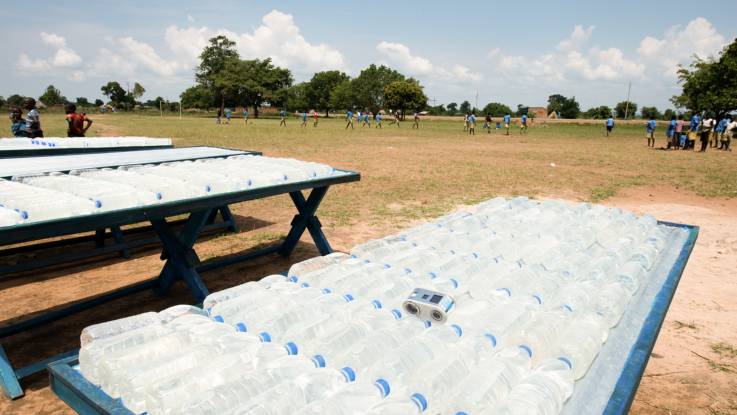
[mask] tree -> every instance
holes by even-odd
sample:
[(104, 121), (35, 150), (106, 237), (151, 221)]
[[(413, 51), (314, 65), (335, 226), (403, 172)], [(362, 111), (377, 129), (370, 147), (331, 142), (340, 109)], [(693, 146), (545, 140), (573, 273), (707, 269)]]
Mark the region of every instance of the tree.
[(711, 57), (706, 59), (696, 57), (690, 66), (690, 70), (679, 65), (678, 78), (683, 87), (681, 95), (672, 97), (671, 102), (679, 108), (684, 108), (694, 112), (711, 111), (718, 117), (737, 109), (737, 39), (721, 51), (718, 58)]
[(577, 118), (580, 114), (580, 105), (575, 99), (575, 97), (568, 98), (559, 94), (555, 94), (548, 97), (547, 113), (555, 112), (558, 113), (561, 118), (569, 118), (567, 119)]
[(384, 94), (385, 106), (392, 109), (400, 111), (402, 118), (404, 118), (405, 109), (410, 109), (418, 111), (426, 107), (427, 103), (427, 96), (424, 94), (423, 89), (419, 82), (413, 79), (394, 81), (385, 87)]
[(523, 115), (527, 115), (529, 111), (529, 106), (521, 105), (523, 104), (518, 104), (517, 107), (517, 111), (515, 112), (515, 116), (520, 117)]
[[(183, 108), (193, 108), (206, 110), (212, 107), (214, 102), (214, 97), (210, 90), (206, 87), (202, 85), (196, 85), (188, 88), (180, 94), (180, 101)], [(150, 105), (148, 101), (146, 105)]]
[(458, 104), (454, 102), (452, 102), (447, 105), (447, 114), (450, 115), (456, 115), (458, 111)]
[(5, 106), (6, 102), (5, 98), (1, 96), (0, 97), (0, 107)]
[(200, 63), (197, 68), (195, 75), (197, 83), (210, 89), (214, 96), (220, 107), (219, 113), (222, 114), (225, 105), (226, 93), (231, 92), (234, 88), (230, 77), (225, 72), (227, 68), (233, 69), (234, 63), (239, 61), (239, 55), (235, 48), (237, 44), (223, 35), (219, 35), (210, 39), (208, 46), (205, 47), (200, 55)]
[(21, 107), (25, 101), (26, 97), (17, 94), (13, 94), (7, 98), (7, 105), (10, 106), (14, 106)]
[(642, 118), (645, 119), (658, 119), (662, 118), (662, 114), (659, 112), (657, 108), (653, 106), (651, 107), (643, 106), (641, 109)]
[(38, 99), (45, 104), (51, 106), (55, 105), (64, 104), (67, 102), (66, 98), (62, 96), (60, 90), (53, 86), (54, 85), (49, 85), (45, 90), (43, 94)]
[(446, 108), (441, 104), (442, 105), (432, 106), (428, 106), (427, 110), (430, 115), (445, 115), (447, 112)]
[(131, 96), (133, 101), (139, 100), (142, 97), (146, 90), (145, 89), (142, 85), (137, 82), (135, 82), (133, 89), (130, 93)]
[(114, 106), (119, 106), (125, 104), (127, 101), (127, 93), (120, 85), (117, 81), (110, 81), (105, 85), (101, 87), (103, 95), (107, 96)]
[[(615, 108), (616, 117), (621, 119), (624, 118), (634, 118), (634, 116), (637, 111), (637, 104), (633, 102), (622, 101), (617, 104)], [(626, 110), (626, 115), (625, 113)]]
[(607, 106), (601, 106), (597, 107), (593, 107), (583, 113), (584, 118), (593, 119), (606, 119), (612, 117), (613, 113), (611, 108)]
[(663, 112), (662, 119), (667, 120), (669, 120), (673, 118), (673, 117), (677, 117), (677, 113), (672, 109), (668, 108), (670, 109), (667, 109)]
[(467, 101), (463, 101), (460, 106), (459, 111), (464, 114), (467, 114), (471, 112), (471, 106), (469, 102)]
[(292, 110), (308, 111), (311, 106), (307, 97), (307, 93), (308, 85), (306, 82), (303, 82), (292, 86), (288, 89), (287, 96), (287, 102), (286, 107)]
[(355, 95), (356, 103), (359, 107), (376, 113), (384, 107), (384, 95), (386, 86), (393, 82), (398, 81), (405, 80), (405, 76), (395, 70), (383, 65), (377, 67), (375, 64), (372, 64), (360, 72), (359, 76), (351, 81), (352, 86)]
[(337, 85), (333, 90), (331, 94), (331, 107), (334, 109), (339, 109), (346, 110), (355, 108), (357, 100), (351, 82), (346, 80)]
[(512, 114), (510, 107), (501, 103), (491, 102), (486, 105), (481, 111), (484, 114), (489, 114), (495, 117), (499, 117), (503, 116), (507, 114)]
[(329, 112), (332, 108), (332, 94), (336, 87), (342, 83), (349, 80), (349, 76), (340, 71), (334, 70), (315, 73), (309, 82), (307, 83), (305, 92), (308, 106), (318, 110), (325, 111), (326, 117), (329, 117)]
[(95, 105), (95, 106), (99, 107), (105, 104), (104, 103), (100, 98), (96, 99), (94, 103)]
[(90, 103), (88, 99), (84, 97), (77, 97), (76, 100), (76, 105), (80, 107), (86, 107), (90, 106)]

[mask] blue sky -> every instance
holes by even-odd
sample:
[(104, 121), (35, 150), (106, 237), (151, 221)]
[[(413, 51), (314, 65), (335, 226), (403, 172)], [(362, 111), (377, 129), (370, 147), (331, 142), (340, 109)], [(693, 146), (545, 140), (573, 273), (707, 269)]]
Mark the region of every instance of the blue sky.
[(669, 106), (668, 98), (679, 91), (675, 76), (676, 64), (690, 62), (692, 55), (711, 56), (736, 37), (737, 1), (704, 1), (697, 3), (681, 1), (560, 2), (542, 1), (510, 2), (375, 1), (371, 2), (239, 1), (199, 2), (181, 1), (117, 2), (36, 1), (31, 9), (22, 1), (5, 5), (0, 13), (5, 50), (0, 59), (6, 75), (0, 78), (0, 95), (40, 95), (47, 84), (56, 84), (69, 99), (79, 96), (100, 98), (100, 86), (110, 80), (142, 83), (147, 90), (146, 99), (160, 95), (173, 101), (192, 81), (197, 54), (209, 37), (222, 32), (236, 41), (243, 58), (272, 58), (276, 63), (291, 68), (297, 81), (305, 80), (318, 70), (341, 69), (353, 75), (371, 63), (384, 63), (421, 80), (429, 97), (440, 103), (468, 100), (473, 104), (497, 101), (510, 105), (544, 105), (549, 94), (559, 93), (577, 98), (584, 109), (596, 105), (613, 105), (625, 97), (628, 82), (632, 82), (632, 100), (641, 105)]

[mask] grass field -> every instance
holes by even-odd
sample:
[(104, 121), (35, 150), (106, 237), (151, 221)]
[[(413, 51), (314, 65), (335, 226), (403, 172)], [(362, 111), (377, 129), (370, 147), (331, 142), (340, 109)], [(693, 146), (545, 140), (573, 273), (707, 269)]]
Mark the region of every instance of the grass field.
[[(112, 114), (92, 117), (98, 122), (93, 128), (97, 134), (138, 135), (172, 137), (176, 145), (210, 145), (263, 151), (267, 155), (292, 157), (323, 162), (362, 172), (363, 178), (359, 184), (344, 187), (327, 199), (321, 216), (345, 226), (353, 220), (399, 223), (438, 215), (460, 204), (469, 204), (498, 195), (558, 195), (596, 202), (615, 195), (620, 189), (640, 185), (676, 187), (707, 197), (737, 197), (737, 157), (731, 152), (712, 151), (702, 154), (686, 151), (659, 151), (645, 147), (644, 128), (636, 125), (617, 126), (613, 137), (605, 138), (602, 127), (593, 125), (554, 124), (531, 127), (527, 135), (521, 136), (515, 128), (509, 137), (496, 132), (487, 134), (479, 127), (475, 137), (462, 132), (462, 121), (423, 121), (419, 130), (411, 130), (411, 122), (404, 122), (400, 128), (386, 124), (382, 130), (357, 127), (354, 131), (345, 130), (343, 121), (338, 119), (321, 119), (318, 128), (301, 128), (298, 118), (289, 119), (287, 128), (278, 127), (278, 119), (254, 119), (246, 127), (241, 119), (233, 119), (231, 125), (216, 125), (213, 119), (193, 116), (160, 118), (148, 115)], [(47, 135), (64, 135), (64, 124), (60, 115), (50, 114), (43, 119)], [(663, 145), (665, 138), (661, 129), (658, 144)]]
[[(462, 132), (462, 120), (423, 120), (419, 130), (410, 129), (411, 123), (377, 129), (359, 128), (348, 132), (340, 119), (321, 119), (319, 128), (302, 128), (296, 118), (289, 119), (287, 128), (279, 127), (276, 119), (259, 119), (245, 127), (241, 119), (234, 119), (231, 125), (215, 125), (213, 118), (187, 116), (183, 118), (128, 114), (92, 115), (95, 122), (89, 135), (137, 135), (171, 137), (176, 145), (209, 145), (258, 150), (268, 155), (323, 162), (362, 173), (362, 181), (333, 187), (317, 212), (334, 249), (346, 250), (356, 244), (392, 233), (413, 222), (441, 215), (457, 207), (499, 195), (555, 196), (571, 200), (608, 201), (631, 210), (643, 209), (657, 217), (702, 226), (702, 232), (667, 317), (631, 412), (648, 414), (737, 413), (733, 368), (737, 364), (733, 298), (737, 293), (734, 270), (737, 265), (737, 202), (725, 199), (737, 197), (737, 158), (733, 152), (660, 151), (646, 148), (642, 125), (618, 125), (614, 136), (605, 139), (602, 126), (559, 123), (532, 127), (527, 135), (486, 134), (480, 127), (475, 137)], [(160, 250), (150, 247), (135, 250), (129, 261), (116, 258), (52, 268), (0, 282), (0, 314), (8, 320), (157, 276), (161, 268)], [(146, 291), (95, 308), (94, 312), (84, 313), (2, 340), (12, 361), (19, 365), (79, 346), (79, 331), (91, 324), (192, 301), (184, 283), (177, 283), (167, 297)], [(284, 195), (231, 206), (240, 232), (203, 238), (195, 246), (201, 260), (247, 251), (257, 245), (273, 243), (284, 236), (294, 212), (290, 199)], [(291, 264), (318, 254), (306, 235), (290, 257), (271, 256), (209, 272), (202, 277), (213, 292), (288, 269)], [(25, 381), (27, 396), (13, 402), (0, 398), (0, 414), (67, 414), (72, 412), (49, 391), (47, 377), (41, 374)], [(44, 112), (41, 119), (47, 136), (65, 135), (64, 115)], [(621, 198), (623, 194), (643, 190), (647, 200)], [(652, 195), (664, 192), (665, 198), (656, 205)], [(658, 131), (658, 145), (664, 144), (663, 129)], [(683, 201), (675, 206), (669, 196)]]

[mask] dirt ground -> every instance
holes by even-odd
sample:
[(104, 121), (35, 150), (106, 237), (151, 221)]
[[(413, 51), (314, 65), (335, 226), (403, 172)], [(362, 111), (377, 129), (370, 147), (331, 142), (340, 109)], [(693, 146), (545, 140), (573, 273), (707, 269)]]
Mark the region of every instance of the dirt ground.
[[(737, 305), (733, 300), (737, 295), (737, 200), (705, 199), (674, 190), (637, 188), (626, 191), (605, 203), (640, 213), (649, 213), (662, 220), (698, 224), (701, 228), (699, 238), (670, 308), (641, 384), (632, 412), (646, 414), (722, 414), (737, 413), (737, 324), (735, 320)], [(149, 248), (135, 253), (131, 260), (110, 259), (104, 262), (72, 267), (0, 283), (0, 306), (7, 317), (18, 316), (155, 276), (161, 265), (156, 248)], [(78, 344), (78, 334), (83, 327), (95, 322), (190, 301), (186, 288), (179, 282), (170, 296), (162, 297), (146, 292), (116, 301), (42, 329), (7, 339), (3, 343), (15, 364), (28, 363), (32, 358), (62, 351)], [(315, 248), (305, 238), (291, 258), (270, 257), (204, 274), (205, 281), (213, 291), (286, 269), (290, 263), (315, 255)], [(25, 381), (26, 396), (13, 402), (0, 397), (0, 414), (60, 414), (72, 412), (51, 393), (45, 373)], [(286, 209), (269, 209), (269, 200), (237, 205), (234, 210), (243, 233), (270, 231), (275, 233), (284, 232), (292, 213)], [(358, 223), (348, 228), (325, 229), (334, 249), (345, 250), (358, 242), (388, 234), (396, 230)], [(248, 247), (237, 234), (210, 238), (196, 245), (198, 252), (203, 256), (239, 251)], [(248, 215), (258, 211), (258, 220)]]

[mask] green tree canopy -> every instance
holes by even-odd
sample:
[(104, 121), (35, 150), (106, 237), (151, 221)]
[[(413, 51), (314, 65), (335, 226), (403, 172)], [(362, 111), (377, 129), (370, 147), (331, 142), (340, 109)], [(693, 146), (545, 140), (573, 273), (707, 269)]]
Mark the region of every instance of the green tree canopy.
[(593, 107), (589, 109), (583, 113), (584, 118), (595, 119), (606, 119), (613, 116), (613, 113), (611, 108), (607, 106), (600, 106), (598, 107)]
[(737, 109), (737, 39), (721, 51), (718, 58), (712, 58), (702, 59), (697, 56), (691, 64), (689, 69), (681, 66), (678, 70), (679, 81), (682, 85), (682, 94), (671, 98), (671, 102), (679, 108), (684, 108), (695, 112), (708, 111), (713, 112), (717, 117)]
[(376, 113), (385, 106), (384, 101), (384, 95), (386, 86), (393, 82), (405, 80), (405, 76), (395, 70), (383, 65), (379, 66), (373, 64), (362, 70), (358, 76), (351, 81), (355, 96), (355, 104), (360, 108)]
[(67, 101), (65, 97), (61, 95), (60, 90), (52, 85), (49, 85), (45, 90), (43, 94), (38, 99), (45, 104), (50, 106), (54, 105), (65, 104)]
[(559, 114), (561, 118), (571, 119), (576, 118), (580, 115), (580, 106), (574, 97), (569, 98), (559, 94), (555, 94), (548, 97), (547, 113), (554, 112)]
[(332, 108), (332, 94), (335, 88), (342, 83), (349, 80), (349, 76), (340, 71), (334, 70), (315, 73), (306, 86), (305, 94), (306, 94), (307, 105), (313, 109), (323, 111), (329, 117), (329, 112)]
[(670, 109), (666, 109), (663, 113), (662, 119), (667, 120), (669, 120), (673, 118), (673, 117), (677, 117), (677, 112), (672, 109), (668, 108)]
[(286, 107), (291, 110), (309, 111), (311, 106), (309, 102), (307, 94), (308, 86), (308, 82), (304, 82), (293, 85), (289, 88), (287, 94), (287, 103)]
[(430, 115), (445, 115), (447, 112), (446, 107), (445, 109), (444, 105), (440, 104), (441, 105), (434, 106), (430, 106), (426, 109)]
[(626, 118), (628, 119), (633, 118), (636, 112), (638, 107), (636, 103), (632, 102), (623, 101), (616, 104), (615, 109), (616, 117), (622, 119)]
[(481, 111), (484, 115), (489, 114), (494, 117), (501, 117), (507, 114), (512, 114), (511, 108), (504, 104), (496, 102), (491, 102), (486, 105)]
[(204, 110), (206, 110), (214, 106), (214, 97), (210, 89), (203, 85), (199, 84), (188, 88), (180, 94), (180, 100), (183, 108), (194, 108)]
[(18, 106), (18, 107), (22, 106), (26, 98), (26, 97), (23, 96), (18, 94), (13, 94), (7, 98), (7, 105), (12, 106)]
[(94, 103), (95, 105), (95, 106), (99, 107), (105, 104), (104, 103), (100, 98), (96, 99)]
[(344, 110), (356, 108), (357, 100), (356, 95), (353, 89), (352, 82), (346, 80), (336, 86), (331, 93), (331, 105), (332, 109), (339, 109)]
[(649, 107), (644, 105), (641, 109), (641, 114), (643, 119), (658, 119), (662, 118), (662, 114), (660, 112), (657, 108), (653, 106)]
[(467, 114), (471, 112), (471, 105), (467, 100), (465, 101), (464, 101), (460, 104), (459, 111), (464, 114)]
[(514, 115), (519, 117), (523, 115), (527, 115), (529, 111), (529, 106), (524, 105), (522, 104), (518, 104), (517, 106), (517, 110)]
[(77, 97), (76, 100), (76, 105), (79, 107), (86, 107), (90, 106), (90, 104), (89, 100), (85, 97)]
[(0, 96), (0, 106), (4, 106), (6, 105), (6, 101), (4, 97), (2, 96)]
[(120, 106), (125, 104), (127, 100), (127, 94), (126, 92), (117, 81), (110, 81), (105, 85), (101, 87), (103, 95), (107, 96), (112, 103), (116, 106)]
[(133, 101), (139, 100), (142, 97), (146, 90), (145, 89), (140, 83), (136, 82), (135, 81), (133, 89), (130, 93), (131, 97)]
[(220, 112), (222, 113), (228, 93), (232, 95), (235, 87), (230, 81), (234, 78), (225, 72), (228, 68), (232, 70), (235, 65), (235, 62), (239, 61), (239, 56), (235, 48), (236, 44), (224, 35), (220, 35), (210, 39), (208, 45), (205, 47), (200, 55), (200, 62), (195, 73), (195, 78), (198, 84), (209, 88), (220, 107)]
[(458, 104), (454, 102), (451, 102), (446, 106), (448, 115), (456, 115), (458, 112)]
[(423, 91), (423, 89), (419, 82), (413, 79), (395, 81), (386, 86), (384, 91), (385, 107), (400, 111), (403, 117), (406, 109), (418, 111), (425, 108), (427, 104), (427, 98)]

